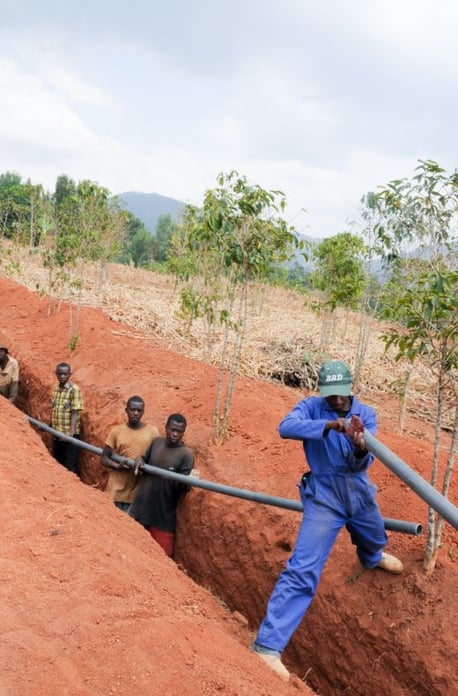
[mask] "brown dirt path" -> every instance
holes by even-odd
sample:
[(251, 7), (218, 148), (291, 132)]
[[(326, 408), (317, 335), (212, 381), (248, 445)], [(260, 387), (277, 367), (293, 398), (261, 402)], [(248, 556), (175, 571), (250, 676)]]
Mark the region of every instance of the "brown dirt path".
[[(134, 688), (135, 694), (256, 694), (285, 693), (307, 689), (298, 678), (286, 687), (246, 649), (252, 634), (206, 591), (198, 587), (157, 549), (140, 527), (113, 508), (102, 491), (105, 476), (94, 456), (84, 456), (85, 487), (55, 463), (18, 410), (0, 403), (3, 498), (1, 519), (5, 542), (0, 556), (5, 629), (0, 646), (2, 696), (25, 694), (110, 694)], [(10, 281), (0, 280), (1, 336), (22, 366), (21, 400), (31, 416), (49, 422), (49, 394), (57, 361), (68, 360), (85, 397), (84, 437), (99, 447), (110, 427), (124, 419), (124, 401), (136, 392), (147, 400), (146, 420), (161, 426), (169, 412), (182, 411), (189, 420), (187, 443), (197, 451), (197, 465), (206, 479), (292, 498), (304, 464), (298, 444), (279, 441), (276, 429), (280, 418), (301, 395), (282, 386), (239, 378), (234, 402), (230, 438), (221, 448), (213, 445), (211, 421), (216, 375), (214, 368), (166, 350), (159, 340), (134, 336), (96, 309), (82, 309), (79, 347), (70, 353), (67, 307), (48, 316), (46, 300)], [(456, 639), (458, 534), (447, 525), (439, 566), (431, 579), (420, 571), (424, 540), (391, 533), (390, 549), (404, 560), (407, 571), (398, 579), (377, 571), (361, 573), (346, 535), (340, 535), (324, 573), (317, 597), (285, 654), (285, 662), (321, 694), (441, 696), (452, 693), (458, 682)], [(300, 515), (194, 489), (180, 510), (177, 560), (191, 576), (245, 616), (253, 632), (262, 616), (269, 593), (294, 541)], [(392, 402), (381, 397), (375, 405), (380, 417), (380, 440), (426, 477), (431, 455), (431, 435), (424, 423), (411, 421), (408, 436), (392, 435), (395, 416)], [(426, 522), (426, 506), (378, 462), (373, 468), (373, 478), (379, 486), (383, 516)], [(451, 498), (457, 502), (456, 485)]]

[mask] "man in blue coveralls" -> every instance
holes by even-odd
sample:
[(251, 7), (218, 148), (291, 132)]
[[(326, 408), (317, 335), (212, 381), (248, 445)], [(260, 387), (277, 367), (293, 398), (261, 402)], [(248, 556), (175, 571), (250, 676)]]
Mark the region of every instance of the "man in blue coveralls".
[[(395, 574), (401, 573), (404, 567), (399, 559), (382, 551), (387, 543), (383, 520), (375, 496), (375, 489), (366, 472), (375, 457), (365, 448), (364, 427), (374, 435), (376, 431), (376, 414), (372, 408), (361, 403), (352, 393), (352, 375), (347, 365), (339, 360), (325, 362), (318, 374), (319, 397), (310, 397), (299, 402), (279, 425), (279, 433), (282, 438), (303, 441), (304, 454), (311, 470), (303, 478), (299, 487), (304, 509), (303, 518), (294, 550), (278, 580), (268, 603), (267, 610), (252, 647), (267, 664), (285, 679), (289, 679), (289, 672), (281, 661), (280, 656), (303, 617), (315, 594), (321, 573), (338, 534), (343, 526), (347, 527), (362, 567), (370, 569), (378, 567)], [(360, 426), (347, 430), (348, 420), (352, 418)]]

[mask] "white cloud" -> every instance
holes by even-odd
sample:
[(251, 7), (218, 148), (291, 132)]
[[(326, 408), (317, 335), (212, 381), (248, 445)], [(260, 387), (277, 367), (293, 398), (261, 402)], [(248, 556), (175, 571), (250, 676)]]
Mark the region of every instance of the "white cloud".
[(426, 53), (431, 49), (432, 56), (456, 55), (456, 28), (458, 21), (458, 6), (454, 0), (440, 0), (432, 6), (431, 0), (404, 0), (398, 2), (383, 0), (373, 0), (370, 4), (365, 2), (361, 12), (365, 23), (370, 26), (373, 33), (396, 46), (402, 52), (415, 50), (419, 56)]
[(96, 143), (96, 138), (83, 121), (59, 95), (56, 95), (44, 85), (42, 81), (32, 74), (22, 71), (10, 61), (0, 61), (0, 91), (2, 95), (2, 108), (0, 112), (0, 142), (3, 142), (3, 155), (9, 149), (7, 140), (21, 141), (22, 147), (28, 145), (56, 152), (76, 152), (82, 143), (86, 146)]
[(61, 68), (51, 68), (46, 75), (46, 82), (51, 86), (57, 89), (62, 97), (68, 97), (75, 102), (83, 103), (105, 108), (112, 108), (119, 107), (119, 100), (97, 86), (90, 84)]
[(70, 6), (44, 0), (38, 5), (26, 2), (27, 10), (11, 5), (0, 26), (0, 144), (3, 166), (52, 188), (58, 175), (64, 173), (77, 180), (91, 178), (116, 193), (128, 190), (152, 191), (198, 204), (207, 188), (215, 186), (217, 173), (234, 169), (265, 188), (285, 191), (290, 221), (316, 237), (340, 232), (357, 212), (360, 198), (367, 191), (394, 178), (412, 175), (418, 157), (437, 159), (446, 168), (455, 168), (457, 156), (455, 132), (457, 111), (455, 30), (458, 10), (454, 3), (442, 0), (433, 7), (425, 0), (351, 0), (347, 2), (290, 0), (195, 2), (191, 3), (133, 0), (128, 12), (107, 2), (80, 1), (76, 15)]

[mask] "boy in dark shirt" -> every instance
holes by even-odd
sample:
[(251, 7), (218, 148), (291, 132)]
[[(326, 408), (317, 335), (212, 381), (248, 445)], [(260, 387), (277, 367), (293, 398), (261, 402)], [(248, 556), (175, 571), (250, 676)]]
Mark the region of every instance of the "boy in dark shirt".
[[(176, 511), (179, 499), (189, 489), (186, 484), (156, 475), (145, 473), (140, 480), (135, 498), (130, 509), (129, 514), (146, 528), (168, 556), (172, 557), (174, 550), (176, 523)], [(182, 440), (186, 427), (186, 418), (180, 414), (173, 414), (168, 417), (165, 428), (166, 436), (155, 438), (143, 456), (136, 459), (135, 473), (141, 471), (145, 464), (157, 467), (185, 475), (189, 475), (193, 467), (194, 461), (194, 456), (191, 450), (185, 446)]]

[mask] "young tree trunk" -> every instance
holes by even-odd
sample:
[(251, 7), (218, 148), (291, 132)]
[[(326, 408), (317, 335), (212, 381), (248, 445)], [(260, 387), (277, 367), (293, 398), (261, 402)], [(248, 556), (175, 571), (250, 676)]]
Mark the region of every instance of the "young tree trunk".
[(233, 348), (228, 382), (223, 412), (222, 426), (220, 435), (223, 441), (227, 434), (228, 424), (235, 382), (237, 375), (246, 324), (248, 289), (248, 283), (246, 279), (240, 291), (240, 298), (238, 314), (237, 328)]
[[(441, 366), (438, 381), (438, 385), (436, 403), (436, 418), (434, 442), (433, 459), (431, 478), (431, 485), (436, 488), (437, 483), (441, 437), (441, 424), (443, 409), (444, 383), (445, 373), (442, 364)], [(431, 508), (429, 508), (428, 516), (427, 537), (423, 567), (427, 575), (431, 575), (434, 570), (439, 549), (439, 543), (437, 531), (438, 521), (438, 514)]]
[[(226, 357), (228, 352), (230, 331), (231, 332), (230, 321), (225, 321), (225, 327), (223, 341), (220, 357), (214, 412), (215, 441), (218, 445), (223, 441), (222, 434), (221, 411), (221, 407), (223, 396), (223, 385), (226, 372)], [(234, 290), (233, 286), (230, 290), (228, 316), (229, 318), (232, 313), (232, 309), (234, 298)]]
[(52, 267), (49, 267), (48, 272), (48, 279), (47, 300), (47, 313), (48, 317), (50, 316), (51, 312), (52, 290), (53, 286), (53, 271)]
[(106, 274), (107, 262), (105, 256), (100, 259), (97, 288), (97, 296), (100, 300), (101, 293), (104, 286), (106, 282)]
[(369, 317), (364, 308), (360, 315), (361, 319), (359, 329), (358, 341), (356, 349), (355, 361), (353, 379), (353, 385), (356, 393), (359, 391), (361, 384), (361, 375), (366, 355), (370, 331), (370, 324)]
[(35, 229), (35, 210), (33, 196), (31, 196), (30, 201), (30, 228), (29, 241), (29, 245), (31, 249), (35, 246), (35, 236), (36, 238)]
[(402, 434), (404, 428), (404, 424), (407, 407), (408, 394), (412, 370), (410, 363), (404, 373), (402, 381), (402, 386), (401, 390), (399, 394), (399, 401), (398, 428), (398, 434)]
[(328, 309), (323, 309), (323, 318), (321, 328), (319, 350), (319, 354), (324, 354), (327, 350), (329, 346), (330, 342), (331, 332), (331, 315)]
[[(443, 479), (442, 492), (441, 490), (443, 496), (448, 497), (451, 479), (455, 467), (458, 444), (458, 407), (455, 405), (455, 415), (453, 432), (450, 446), (446, 468)], [(439, 516), (436, 525), (434, 540), (434, 549), (429, 567), (427, 572), (431, 573), (435, 567), (440, 547), (441, 547), (444, 519)]]

